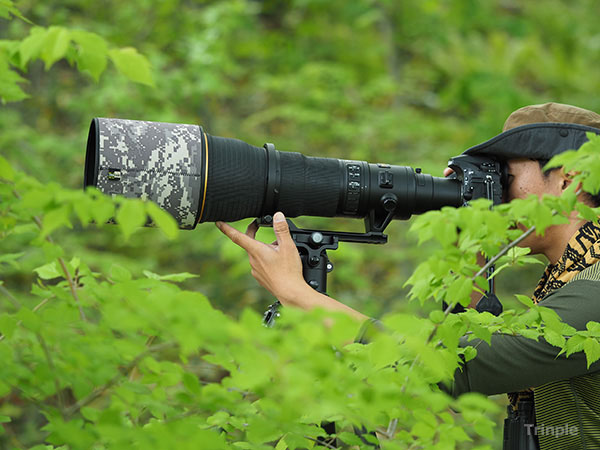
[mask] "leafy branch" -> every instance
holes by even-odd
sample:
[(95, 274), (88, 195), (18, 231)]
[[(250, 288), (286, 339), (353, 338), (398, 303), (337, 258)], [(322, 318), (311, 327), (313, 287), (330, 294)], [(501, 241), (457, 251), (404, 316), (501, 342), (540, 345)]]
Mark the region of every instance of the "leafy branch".
[[(65, 278), (69, 286), (71, 294), (79, 311), (80, 318), (83, 320), (87, 320), (84, 312), (77, 292), (77, 288), (75, 283), (71, 275), (63, 258), (58, 255), (57, 260), (63, 272)], [(33, 215), (33, 220), (41, 232), (43, 230), (43, 225), (41, 219), (37, 216)], [(44, 239), (51, 244), (55, 244), (51, 236), (47, 235)], [(22, 199), (20, 195), (17, 191), (13, 190), (13, 194), (18, 200)]]
[(103, 385), (97, 388), (91, 393), (66, 409), (64, 412), (65, 417), (70, 417), (84, 407), (103, 395), (105, 391), (106, 391), (118, 383), (123, 377), (127, 377), (130, 372), (138, 365), (141, 360), (152, 353), (156, 353), (169, 348), (175, 348), (178, 344), (175, 342), (165, 342), (150, 347), (136, 356), (113, 377)]

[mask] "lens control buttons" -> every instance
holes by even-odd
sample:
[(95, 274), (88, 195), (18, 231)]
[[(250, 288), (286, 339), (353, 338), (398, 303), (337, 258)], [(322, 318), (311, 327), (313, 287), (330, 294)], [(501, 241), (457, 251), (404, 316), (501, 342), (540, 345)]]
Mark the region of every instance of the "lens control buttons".
[(358, 210), (360, 198), (361, 186), (361, 167), (357, 164), (349, 164), (346, 166), (347, 176), (347, 184), (345, 206), (344, 210), (348, 213), (354, 213)]
[(391, 171), (386, 170), (384, 171), (380, 171), (379, 174), (379, 187), (383, 188), (387, 188), (389, 189), (393, 188), (393, 175)]

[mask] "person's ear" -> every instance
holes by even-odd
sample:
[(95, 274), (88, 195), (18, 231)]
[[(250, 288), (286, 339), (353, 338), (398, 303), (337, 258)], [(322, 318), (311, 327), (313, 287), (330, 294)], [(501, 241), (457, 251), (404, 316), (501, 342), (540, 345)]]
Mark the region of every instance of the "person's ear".
[(567, 189), (569, 187), (573, 180), (576, 173), (573, 171), (566, 172), (561, 168), (560, 172), (559, 170), (560, 175), (561, 189), (563, 191)]

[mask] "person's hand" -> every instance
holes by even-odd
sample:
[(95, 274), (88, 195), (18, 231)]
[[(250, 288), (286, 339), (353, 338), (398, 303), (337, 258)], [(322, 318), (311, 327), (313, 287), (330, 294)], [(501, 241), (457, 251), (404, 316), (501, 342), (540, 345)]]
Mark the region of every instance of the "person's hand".
[(282, 212), (276, 212), (273, 218), (273, 227), (277, 241), (269, 245), (254, 239), (259, 226), (255, 221), (250, 224), (244, 234), (224, 222), (216, 222), (216, 226), (237, 245), (241, 247), (247, 252), (252, 270), (251, 273), (258, 282), (284, 304), (307, 308), (308, 306), (301, 303), (306, 297), (306, 290), (312, 290), (304, 280), (302, 274), (302, 264), (296, 247), (291, 237), (288, 224)]
[(447, 177), (450, 176), (453, 172), (454, 174), (454, 170), (448, 167), (446, 168), (445, 168), (443, 173), (444, 177)]
[(251, 273), (258, 282), (275, 296), (283, 305), (298, 307), (307, 310), (318, 307), (331, 311), (337, 311), (342, 312), (362, 321), (367, 319), (368, 317), (328, 296), (320, 293), (309, 286), (305, 281), (302, 274), (302, 265), (298, 251), (291, 237), (288, 224), (282, 212), (276, 212), (273, 218), (273, 227), (277, 241), (269, 245), (256, 240), (255, 237), (258, 226), (256, 222), (251, 223), (248, 227), (245, 234), (238, 231), (224, 222), (216, 222), (217, 227), (236, 244), (243, 248), (248, 254), (252, 269)]

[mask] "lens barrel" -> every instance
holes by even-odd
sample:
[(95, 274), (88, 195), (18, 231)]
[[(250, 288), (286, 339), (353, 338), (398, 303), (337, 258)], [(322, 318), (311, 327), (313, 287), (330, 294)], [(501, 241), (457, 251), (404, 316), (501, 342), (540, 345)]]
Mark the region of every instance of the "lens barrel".
[(150, 199), (171, 214), (182, 229), (192, 229), (200, 222), (231, 221), (274, 214), (278, 210), (290, 218), (303, 215), (329, 217), (337, 216), (364, 217), (373, 212), (393, 215), (396, 219), (408, 219), (411, 215), (446, 206), (461, 206), (463, 202), (461, 183), (455, 179), (432, 177), (410, 167), (306, 156), (300, 153), (277, 151), (272, 144), (256, 147), (239, 140), (208, 135), (197, 125), (178, 124), (103, 118), (94, 118), (91, 124), (87, 143), (84, 186), (95, 186), (105, 194)]

